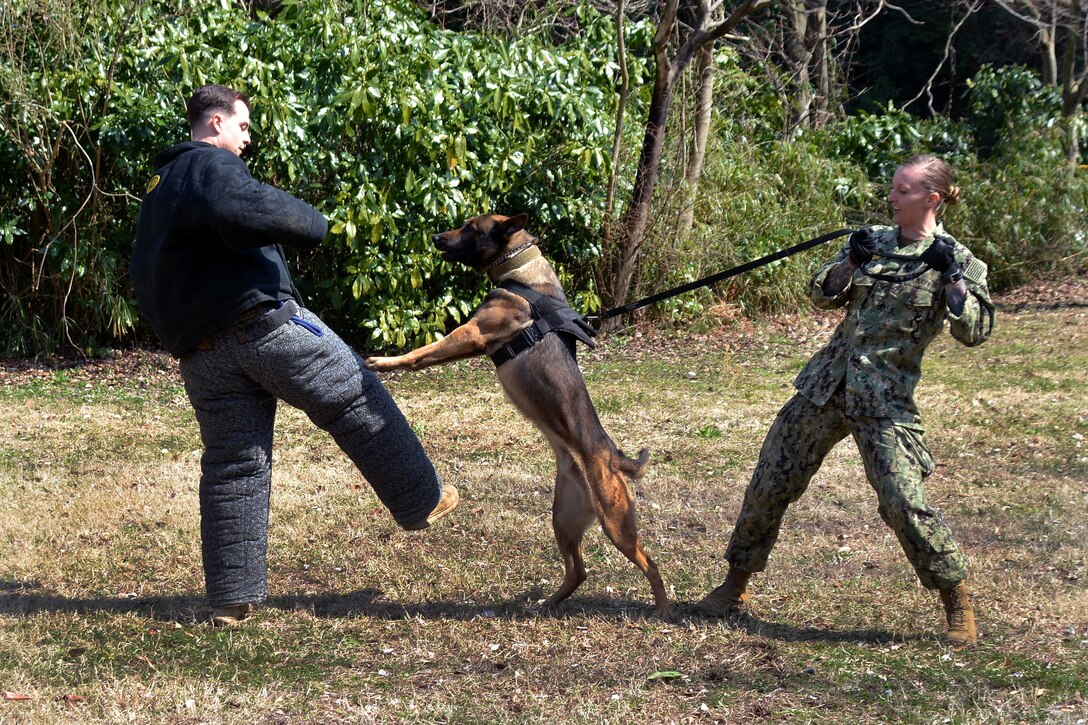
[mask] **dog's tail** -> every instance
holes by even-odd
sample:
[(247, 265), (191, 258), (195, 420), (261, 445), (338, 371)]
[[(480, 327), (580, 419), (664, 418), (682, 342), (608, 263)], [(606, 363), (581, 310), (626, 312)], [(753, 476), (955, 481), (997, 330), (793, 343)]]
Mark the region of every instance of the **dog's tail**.
[(641, 448), (637, 459), (632, 459), (627, 456), (620, 450), (620, 470), (630, 478), (635, 479), (641, 478), (644, 473), (649, 460), (649, 451), (645, 448)]

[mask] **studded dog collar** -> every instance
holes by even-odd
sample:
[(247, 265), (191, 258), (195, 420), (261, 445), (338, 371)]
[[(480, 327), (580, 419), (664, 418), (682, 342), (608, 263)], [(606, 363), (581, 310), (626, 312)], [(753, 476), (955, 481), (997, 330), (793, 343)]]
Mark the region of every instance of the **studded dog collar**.
[(520, 267), (532, 260), (543, 256), (534, 242), (527, 242), (504, 255), (489, 266), (486, 271), (492, 282), (496, 282), (501, 276), (512, 270)]

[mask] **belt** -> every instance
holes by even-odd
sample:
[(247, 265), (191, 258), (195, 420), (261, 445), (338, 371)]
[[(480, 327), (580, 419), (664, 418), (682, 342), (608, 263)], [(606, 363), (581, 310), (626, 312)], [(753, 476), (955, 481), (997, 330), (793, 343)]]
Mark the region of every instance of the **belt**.
[[(232, 332), (239, 341), (243, 343), (258, 339), (270, 333), (284, 324), (300, 311), (294, 300), (290, 299), (282, 302), (278, 308), (273, 308), (271, 312), (267, 312), (270, 303), (263, 303), (247, 310), (236, 320), (217, 333)], [(193, 349), (197, 351), (206, 351), (214, 349), (214, 342), (215, 334), (200, 341)]]

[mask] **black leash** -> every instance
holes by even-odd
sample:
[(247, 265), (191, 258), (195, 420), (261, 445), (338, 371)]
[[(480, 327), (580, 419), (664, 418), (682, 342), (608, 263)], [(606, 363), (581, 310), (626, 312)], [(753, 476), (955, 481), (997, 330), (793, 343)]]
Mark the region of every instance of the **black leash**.
[(655, 303), (747, 272), (820, 245), (842, 236), (852, 233), (855, 229), (841, 229), (806, 241), (737, 266), (722, 272), (711, 275), (675, 288), (660, 292), (637, 301), (610, 309), (598, 315), (587, 316), (587, 320), (602, 321), (623, 314), (629, 313)]

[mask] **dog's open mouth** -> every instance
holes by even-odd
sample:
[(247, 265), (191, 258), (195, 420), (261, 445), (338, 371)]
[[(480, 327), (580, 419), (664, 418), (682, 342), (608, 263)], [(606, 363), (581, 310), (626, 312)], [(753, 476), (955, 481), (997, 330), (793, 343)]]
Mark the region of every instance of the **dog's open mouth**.
[(442, 259), (449, 262), (457, 262), (459, 259), (456, 250), (436, 244), (434, 244)]

